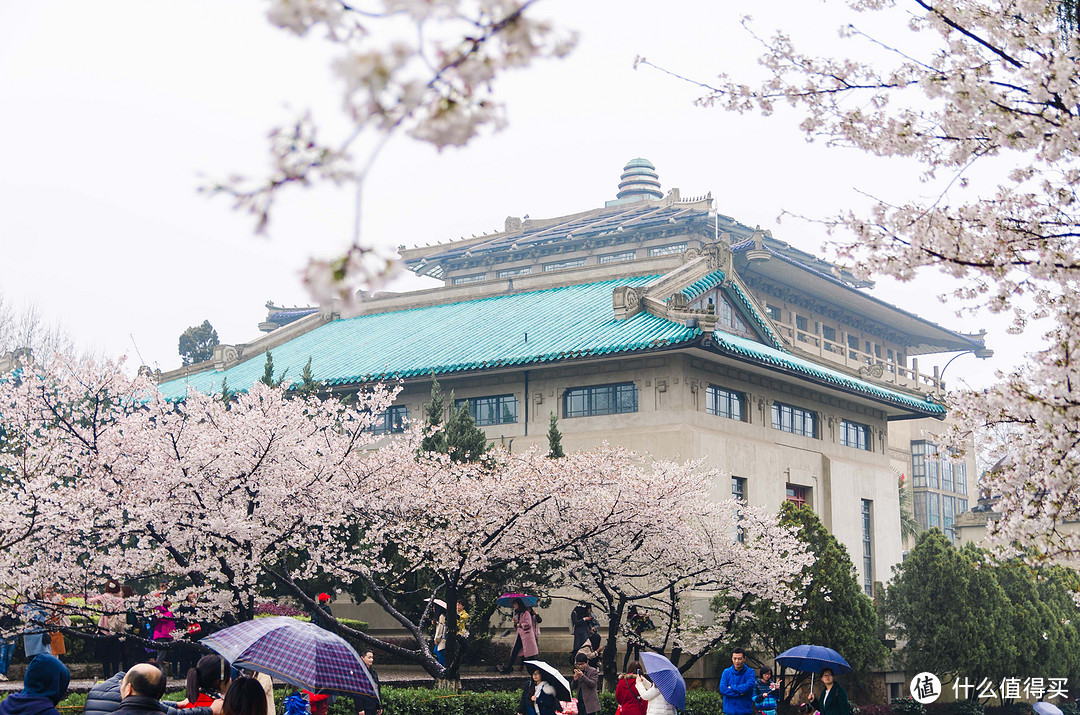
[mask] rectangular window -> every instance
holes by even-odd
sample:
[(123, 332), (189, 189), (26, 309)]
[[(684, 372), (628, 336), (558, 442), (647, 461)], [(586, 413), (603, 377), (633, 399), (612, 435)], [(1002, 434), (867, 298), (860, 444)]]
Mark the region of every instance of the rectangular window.
[(912, 463), (912, 482), (914, 488), (926, 487), (926, 442), (922, 441), (914, 441), (911, 443)]
[(795, 324), (797, 332), (797, 340), (803, 342), (807, 342), (808, 338), (805, 334), (809, 329), (808, 319), (804, 316), (796, 315), (795, 320)]
[(498, 395), (500, 396), (481, 397), (455, 400), (455, 409), (460, 409), (466, 402), (469, 407), (469, 412), (478, 426), (483, 426), (516, 423), (518, 418), (517, 398), (513, 395)]
[(926, 467), (927, 483), (928, 487), (935, 489), (940, 489), (940, 466), (941, 462), (938, 457), (936, 445), (927, 443)]
[(966, 462), (961, 461), (954, 464), (955, 486), (955, 491), (960, 494), (967, 495)]
[(956, 501), (954, 497), (950, 496), (942, 495), (941, 499), (942, 503), (942, 523), (944, 534), (955, 544), (954, 521), (956, 510)]
[(650, 247), (648, 250), (648, 256), (653, 257), (669, 255), (686, 251), (687, 243), (678, 243), (665, 246)]
[(599, 256), (599, 264), (605, 264), (629, 261), (636, 259), (636, 251), (626, 251), (618, 253), (608, 254)]
[(795, 485), (790, 483), (786, 485), (786, 500), (793, 503), (798, 507), (802, 507), (806, 505), (808, 501), (808, 488), (803, 486)]
[(518, 276), (531, 274), (532, 270), (532, 266), (524, 266), (520, 267), (501, 270), (497, 272), (497, 278), (508, 278)]
[(927, 493), (922, 491), (916, 491), (913, 495), (913, 509), (915, 518), (924, 529), (928, 528), (927, 507)]
[(866, 595), (873, 597), (872, 541), (872, 500), (862, 499), (862, 534), (863, 556), (863, 585)]
[(933, 492), (926, 492), (927, 510), (927, 516), (928, 528), (941, 527), (940, 513), (940, 494)]
[(840, 445), (863, 450), (870, 450), (870, 428), (866, 425), (842, 420), (840, 424)]
[(402, 405), (400, 406), (392, 406), (378, 415), (375, 419), (371, 426), (371, 431), (377, 435), (382, 435), (394, 433), (401, 433), (405, 431), (405, 424), (408, 418), (408, 411), (407, 406)]
[(582, 257), (582, 258), (573, 259), (552, 263), (546, 264), (542, 267), (545, 272), (561, 270), (571, 268), (580, 267), (586, 265), (586, 258)]
[(771, 319), (777, 322), (781, 322), (782, 318), (782, 313), (781, 308), (776, 306), (766, 303), (766, 312)]
[(855, 351), (859, 350), (859, 337), (848, 333), (847, 338), (847, 342), (849, 350), (849, 359), (857, 359), (858, 355)]
[[(746, 499), (746, 478), (732, 477), (732, 498), (744, 502)], [(742, 527), (737, 524), (735, 528), (735, 540), (741, 543), (745, 541), (745, 533)]]
[(454, 277), (452, 280), (452, 285), (462, 285), (481, 282), (486, 280), (486, 273), (480, 273), (471, 275)]
[(823, 324), (821, 327), (821, 333), (824, 340), (823, 346), (826, 351), (832, 352), (836, 352), (836, 349), (833, 344), (837, 342), (837, 333), (835, 328)]
[(745, 407), (745, 397), (742, 393), (725, 389), (714, 385), (709, 385), (706, 392), (706, 410), (707, 414), (719, 416), (744, 422)]
[(952, 462), (947, 459), (942, 459), (940, 464), (941, 488), (946, 491), (955, 491), (954, 472), (954, 466)]
[(878, 359), (882, 359), (882, 348), (880, 344), (874, 343), (874, 354)]
[(816, 438), (818, 434), (816, 412), (774, 401), (772, 408), (772, 423), (774, 429), (808, 437)]
[(637, 388), (634, 382), (567, 389), (564, 395), (564, 417), (569, 418), (638, 412)]
[(966, 512), (968, 509), (968, 499), (957, 499), (957, 513), (960, 514)]

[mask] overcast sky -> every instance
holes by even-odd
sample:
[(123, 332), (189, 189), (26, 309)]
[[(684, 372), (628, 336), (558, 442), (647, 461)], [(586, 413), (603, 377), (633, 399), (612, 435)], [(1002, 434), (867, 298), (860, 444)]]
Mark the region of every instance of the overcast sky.
[[(352, 193), (327, 188), (283, 193), (267, 239), (254, 237), (251, 217), (232, 211), (227, 201), (196, 194), (202, 176), (258, 173), (267, 166), (266, 133), (307, 107), (332, 128), (340, 119), (340, 91), (328, 69), (331, 54), (316, 41), (300, 41), (267, 24), (260, 0), (113, 1), (106, 3), (0, 1), (0, 135), (6, 138), (0, 183), (0, 290), (10, 302), (35, 303), (48, 318), (64, 322), (81, 348), (168, 370), (179, 366), (176, 341), (185, 328), (209, 318), (225, 344), (257, 338), (267, 299), (286, 306), (309, 302), (296, 276), (308, 256), (331, 256), (349, 243)], [(664, 189), (679, 187), (684, 197), (713, 193), (718, 211), (812, 252), (825, 240), (815, 225), (777, 216), (784, 210), (813, 217), (866, 203), (859, 190), (899, 200), (922, 191), (908, 167), (804, 142), (793, 115), (765, 119), (692, 106), (700, 90), (651, 69), (632, 69), (635, 55), (708, 81), (721, 70), (737, 76), (754, 72), (758, 46), (739, 24), (739, 12), (716, 0), (677, 2), (542, 0), (534, 11), (580, 33), (580, 46), (567, 60), (545, 62), (503, 77), (496, 89), (508, 106), (510, 126), (500, 134), (483, 136), (465, 149), (440, 153), (402, 137), (394, 140), (376, 163), (366, 191), (364, 232), (396, 245), (416, 245), (501, 229), (506, 216), (552, 217), (591, 209), (614, 197), (621, 167), (638, 155), (655, 163)], [(1006, 336), (999, 321), (960, 319), (933, 297), (948, 286), (943, 278), (930, 276), (912, 285), (881, 283), (877, 295), (957, 330), (990, 327), (994, 361), (960, 357), (946, 376), (985, 383), (993, 368), (1013, 365), (1033, 343)], [(762, 32), (778, 24), (803, 31), (817, 47), (835, 46), (842, 18), (827, 3), (774, 0), (754, 20)], [(407, 276), (397, 287), (416, 286), (417, 279)]]

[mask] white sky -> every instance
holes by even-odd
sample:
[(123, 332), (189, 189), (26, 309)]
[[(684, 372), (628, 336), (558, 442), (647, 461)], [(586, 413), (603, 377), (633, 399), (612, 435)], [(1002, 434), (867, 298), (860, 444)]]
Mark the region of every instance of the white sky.
[[(317, 41), (300, 41), (269, 25), (260, 0), (113, 0), (107, 3), (0, 0), (0, 135), (6, 139), (0, 176), (0, 292), (16, 303), (34, 302), (49, 319), (64, 322), (83, 350), (135, 357), (132, 337), (146, 363), (164, 370), (178, 367), (177, 338), (185, 328), (208, 318), (226, 344), (254, 339), (268, 299), (287, 306), (309, 302), (296, 275), (309, 255), (329, 256), (347, 246), (352, 218), (352, 192), (330, 189), (287, 191), (281, 196), (268, 239), (254, 237), (252, 219), (195, 192), (202, 175), (254, 174), (266, 168), (267, 131), (307, 107), (320, 119), (339, 122), (340, 92), (328, 69), (331, 55)], [(713, 193), (719, 211), (811, 252), (825, 239), (817, 227), (792, 219), (775, 223), (781, 210), (815, 217), (865, 203), (855, 189), (899, 199), (927, 189), (911, 181), (910, 167), (868, 159), (856, 153), (806, 144), (791, 115), (768, 119), (691, 106), (700, 91), (651, 69), (632, 70), (635, 54), (707, 81), (721, 71), (737, 76), (754, 71), (758, 47), (738, 23), (739, 11), (715, 0), (673, 2), (542, 0), (533, 11), (580, 33), (580, 46), (567, 60), (546, 62), (502, 78), (496, 88), (509, 109), (510, 128), (441, 154), (401, 136), (380, 156), (366, 190), (364, 232), (395, 244), (415, 245), (500, 229), (506, 216), (552, 217), (595, 208), (614, 196), (621, 167), (638, 155), (655, 163), (664, 189), (679, 187), (684, 197)], [(960, 319), (933, 297), (948, 285), (930, 276), (914, 285), (882, 285), (877, 295), (956, 330), (991, 329), (992, 362), (961, 356), (946, 377), (986, 383), (992, 370), (1015, 364), (1032, 342), (1006, 336), (999, 321)], [(840, 19), (827, 4), (774, 0), (755, 19), (761, 33), (777, 25), (804, 31), (820, 49), (835, 46)]]

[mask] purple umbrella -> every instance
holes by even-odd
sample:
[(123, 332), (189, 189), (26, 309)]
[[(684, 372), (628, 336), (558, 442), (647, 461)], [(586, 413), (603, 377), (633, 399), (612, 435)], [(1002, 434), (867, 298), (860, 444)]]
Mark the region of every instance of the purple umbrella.
[(303, 622), (290, 617), (267, 617), (244, 622), (217, 632), (200, 641), (237, 667), (265, 673), (285, 682), (312, 692), (331, 691), (341, 693), (379, 697), (371, 677), (356, 650), (344, 639), (311, 623)]

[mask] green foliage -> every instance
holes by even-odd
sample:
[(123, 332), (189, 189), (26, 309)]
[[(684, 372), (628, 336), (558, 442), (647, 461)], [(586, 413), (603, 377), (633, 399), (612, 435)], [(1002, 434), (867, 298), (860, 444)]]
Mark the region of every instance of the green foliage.
[(891, 705), (894, 711), (898, 715), (925, 715), (926, 710), (924, 705), (909, 697), (904, 697), (894, 700)]
[(312, 358), (309, 356), (301, 374), (300, 384), (296, 388), (296, 393), (302, 397), (312, 396), (318, 394), (322, 389), (322, 384), (315, 379), (312, 367)]
[(214, 347), (220, 343), (217, 333), (207, 319), (201, 325), (189, 327), (179, 336), (178, 351), (184, 365), (189, 365), (213, 359)]
[(478, 427), (469, 410), (469, 404), (466, 400), (458, 410), (453, 410), (445, 428), (447, 451), (452, 460), (459, 462), (485, 462), (485, 455), (491, 446), (487, 439), (485, 432)]
[(430, 452), (447, 453), (446, 435), (444, 430), (432, 431), (442, 424), (445, 407), (445, 399), (438, 380), (432, 375), (431, 400), (425, 405), (426, 425), (431, 432), (422, 440), (421, 451)]
[(558, 428), (558, 419), (553, 410), (550, 414), (549, 425), (549, 429), (547, 434), (549, 449), (547, 457), (554, 459), (565, 457), (565, 454), (562, 445), (562, 435)]
[(952, 709), (952, 715), (985, 715), (985, 709), (982, 703), (976, 700), (961, 700), (955, 703)]
[[(809, 584), (800, 589), (805, 602), (802, 606), (774, 611), (765, 604), (751, 608), (754, 618), (744, 619), (734, 628), (729, 645), (739, 645), (774, 657), (789, 648), (806, 643), (827, 646), (841, 653), (856, 672), (856, 680), (883, 660), (888, 653), (878, 634), (884, 629), (880, 616), (860, 587), (853, 564), (844, 546), (827, 531), (816, 514), (809, 508), (801, 508), (790, 502), (785, 502), (780, 509), (780, 524), (798, 529), (798, 538), (808, 545), (816, 560), (800, 574), (799, 580), (810, 578)], [(784, 676), (784, 698), (788, 699), (810, 676), (804, 672)], [(732, 606), (719, 599), (713, 602), (714, 611), (724, 612)], [(760, 567), (767, 572), (770, 566), (764, 562)]]
[(913, 490), (905, 484), (905, 478), (902, 474), (898, 479), (898, 489), (900, 512), (900, 526), (902, 538), (906, 539), (916, 537), (922, 530), (922, 526), (914, 516), (913, 501)]
[[(456, 462), (484, 462), (486, 454), (491, 447), (484, 432), (476, 424), (468, 408), (468, 402), (463, 402), (460, 408), (450, 410), (450, 417), (444, 429), (434, 430), (441, 425), (447, 401), (437, 380), (433, 375), (430, 401), (425, 407), (427, 427), (433, 431), (423, 439), (420, 451), (447, 454)], [(449, 400), (453, 400), (452, 392)]]
[(937, 528), (922, 533), (904, 563), (896, 567), (885, 601), (885, 611), (907, 643), (902, 654), (903, 662), (915, 672), (930, 671), (942, 676), (962, 674), (978, 683), (984, 676), (997, 683), (1007, 676), (1021, 660), (1013, 633), (1012, 611), (1007, 597), (990, 568), (976, 568), (969, 554), (958, 552)]
[(266, 356), (266, 361), (264, 365), (264, 373), (260, 380), (263, 384), (272, 387), (279, 387), (283, 382), (288, 371), (286, 371), (276, 378), (274, 376), (274, 365), (271, 351), (267, 351)]
[(227, 377), (223, 377), (221, 388), (221, 392), (219, 396), (220, 401), (228, 408), (230, 404), (234, 393), (228, 388), (227, 381)]
[[(384, 715), (517, 715), (523, 679), (513, 690), (502, 692), (469, 692), (455, 693), (442, 690), (422, 688), (402, 688), (384, 687), (381, 692), (384, 708)], [(710, 689), (692, 689), (687, 692), (687, 715), (722, 715), (722, 699), (718, 693)], [(329, 715), (356, 715), (350, 698), (339, 698), (329, 709)], [(614, 715), (617, 705), (613, 692), (607, 691), (599, 694), (601, 703), (600, 715)], [(278, 712), (283, 711), (283, 698), (289, 691), (285, 689), (275, 689), (275, 698)]]

